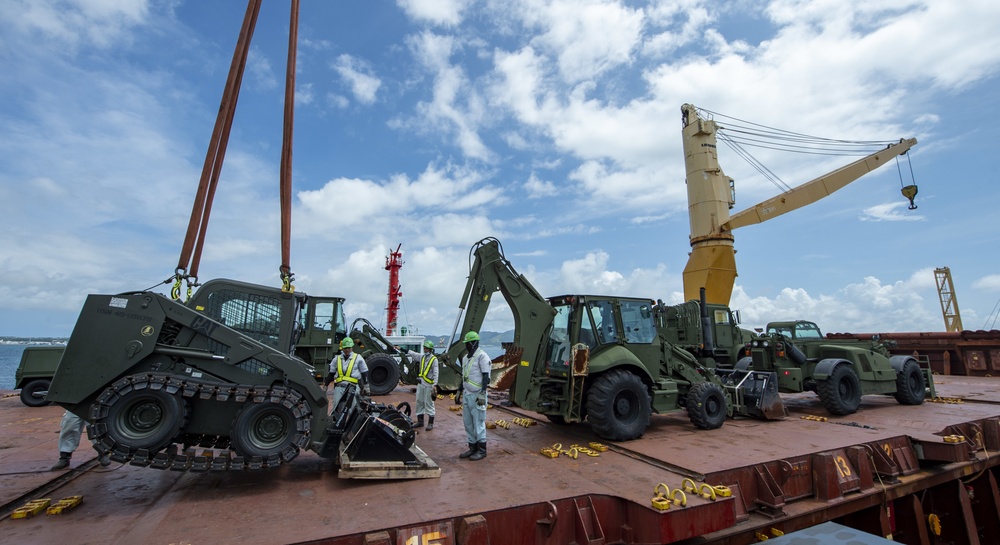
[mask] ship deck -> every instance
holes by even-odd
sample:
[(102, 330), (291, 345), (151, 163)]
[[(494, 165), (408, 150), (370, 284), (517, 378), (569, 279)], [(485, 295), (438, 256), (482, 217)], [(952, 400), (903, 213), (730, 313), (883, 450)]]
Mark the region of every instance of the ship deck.
[[(450, 399), (439, 399), (434, 431), (418, 433), (416, 444), (441, 466), (441, 478), (398, 481), (340, 479), (332, 462), (306, 452), (277, 470), (254, 472), (174, 472), (118, 464), (100, 468), (85, 436), (69, 471), (48, 471), (55, 459), (61, 407), (27, 408), (14, 395), (0, 397), (0, 541), (12, 543), (150, 543), (175, 544), (408, 543), (417, 535), (426, 543), (750, 543), (831, 520), (906, 543), (931, 543), (934, 529), (924, 522), (932, 514), (941, 521), (942, 536), (955, 543), (1000, 542), (1000, 499), (997, 492), (1000, 462), (1000, 378), (936, 376), (938, 395), (953, 402), (903, 406), (886, 396), (864, 396), (859, 412), (845, 417), (830, 417), (813, 394), (783, 395), (790, 416), (777, 422), (730, 418), (720, 430), (697, 431), (683, 415), (654, 415), (649, 429), (640, 440), (612, 444), (598, 456), (545, 458), (539, 450), (561, 442), (564, 450), (598, 440), (586, 424), (559, 427), (532, 413), (496, 406), (489, 410), (488, 419), (532, 418), (536, 424), (488, 430), (488, 457), (478, 462), (457, 459), (466, 442), (460, 413), (449, 410)], [(734, 495), (713, 500), (687, 492), (685, 504), (659, 510), (650, 501), (659, 482), (674, 490), (686, 481), (727, 486)], [(12, 519), (11, 512), (34, 498), (59, 498), (82, 495), (82, 504), (61, 514)], [(401, 386), (380, 402), (412, 401), (411, 389)]]

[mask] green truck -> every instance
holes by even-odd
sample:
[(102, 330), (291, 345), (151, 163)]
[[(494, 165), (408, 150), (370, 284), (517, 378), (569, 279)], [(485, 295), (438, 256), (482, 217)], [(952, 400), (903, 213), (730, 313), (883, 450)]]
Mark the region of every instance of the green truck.
[(826, 339), (814, 322), (803, 320), (770, 322), (762, 334), (747, 344), (747, 355), (738, 361), (732, 371), (716, 371), (732, 382), (748, 371), (771, 371), (777, 374), (779, 392), (791, 393), (809, 391), (816, 392), (828, 412), (835, 415), (852, 414), (858, 410), (862, 395), (890, 394), (902, 405), (920, 405), (926, 397), (934, 398), (936, 394), (929, 364), (922, 365), (915, 356), (891, 355), (889, 348), (877, 336), (867, 341)]
[(19, 365), (15, 373), (15, 388), (20, 390), (20, 400), (29, 407), (41, 407), (49, 404), (46, 398), (51, 380), (56, 370), (65, 347), (61, 346), (27, 346), (22, 353)]

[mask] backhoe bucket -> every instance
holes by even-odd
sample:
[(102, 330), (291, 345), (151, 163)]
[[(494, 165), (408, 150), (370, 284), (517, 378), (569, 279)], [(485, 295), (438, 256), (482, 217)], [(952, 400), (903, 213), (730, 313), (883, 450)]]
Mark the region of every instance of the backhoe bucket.
[(335, 417), (328, 436), (337, 436), (340, 466), (337, 477), (344, 478), (375, 479), (407, 479), (440, 477), (440, 467), (432, 460), (414, 443), (415, 437), (411, 420), (399, 408), (371, 401), (361, 397), (353, 387), (345, 395), (336, 408)]
[(776, 372), (770, 372), (735, 369), (727, 370), (717, 369), (716, 373), (722, 380), (728, 393), (732, 397), (735, 414), (768, 420), (782, 419), (787, 416), (787, 410), (778, 393)]

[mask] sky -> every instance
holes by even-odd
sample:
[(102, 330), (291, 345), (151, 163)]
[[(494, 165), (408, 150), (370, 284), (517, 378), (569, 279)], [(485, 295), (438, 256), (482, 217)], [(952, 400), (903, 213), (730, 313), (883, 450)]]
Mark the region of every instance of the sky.
[[(1000, 3), (989, 0), (793, 0), (716, 2), (707, 0), (382, 0), (378, 2), (302, 0), (299, 20), (293, 143), (291, 266), (299, 292), (347, 297), (347, 318), (364, 317), (384, 327), (388, 279), (386, 255), (403, 245), (401, 325), (430, 336), (451, 334), (468, 272), (470, 247), (486, 236), (501, 240), (508, 261), (544, 295), (579, 293), (640, 296), (672, 303), (683, 301), (682, 272), (690, 250), (680, 108), (684, 103), (760, 125), (824, 138), (875, 141), (918, 138), (910, 153), (810, 206), (734, 232), (738, 272), (731, 304), (750, 328), (775, 320), (811, 319), (827, 332), (944, 331), (933, 270), (949, 266), (965, 329), (1000, 329), (1000, 231), (997, 220), (1000, 124)], [(0, 336), (69, 336), (87, 293), (118, 293), (151, 288), (166, 294), (176, 266), (246, 4), (240, 1), (146, 0), (5, 0), (0, 18)], [(279, 173), (290, 1), (264, 1), (252, 44), (200, 268), (200, 280), (223, 277), (280, 287)], [(751, 153), (791, 187), (852, 162), (855, 158), (781, 153), (763, 148)], [(782, 191), (730, 148), (719, 145), (719, 164), (735, 181), (736, 213)], [(482, 329), (502, 332), (514, 327), (510, 312), (497, 298)], [(919, 190), (914, 211), (899, 192), (911, 175)]]

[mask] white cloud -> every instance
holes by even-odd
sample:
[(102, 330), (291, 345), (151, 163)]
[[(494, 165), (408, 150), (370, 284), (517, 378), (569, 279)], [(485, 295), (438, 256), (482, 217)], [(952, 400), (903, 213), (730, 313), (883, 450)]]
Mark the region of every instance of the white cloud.
[(534, 199), (552, 196), (558, 194), (558, 190), (554, 183), (545, 180), (539, 179), (535, 173), (532, 173), (524, 184), (524, 187), (528, 194), (528, 197)]
[(981, 289), (991, 291), (1000, 291), (1000, 274), (991, 274), (978, 279), (972, 283), (972, 288)]
[(894, 203), (886, 203), (873, 206), (864, 209), (859, 217), (863, 221), (926, 221), (925, 217), (904, 212), (900, 209), (908, 205), (903, 202), (898, 202)]
[(588, 80), (619, 65), (628, 64), (632, 59), (632, 53), (639, 43), (643, 24), (643, 13), (641, 9), (630, 9), (617, 2), (609, 2), (598, 0), (528, 0), (514, 5), (514, 13), (521, 18), (525, 26), (542, 30), (532, 41), (534, 46), (553, 53), (557, 60), (560, 75), (564, 81), (573, 82)]
[(445, 26), (456, 26), (462, 21), (462, 14), (469, 6), (472, 0), (397, 0), (397, 5), (410, 17), (419, 22), (425, 22)]
[(18, 35), (17, 38), (30, 41), (34, 47), (50, 48), (54, 51), (74, 51), (82, 47), (108, 48), (121, 41), (129, 39), (129, 34), (134, 27), (144, 24), (148, 21), (152, 10), (150, 2), (144, 0), (7, 0), (4, 10), (0, 10), (0, 25)]
[(479, 135), (478, 130), (486, 115), (484, 103), (471, 85), (462, 67), (451, 63), (451, 56), (461, 45), (452, 37), (425, 32), (408, 40), (414, 55), (433, 76), (433, 92), (431, 101), (421, 101), (416, 108), (418, 115), (408, 126), (421, 132), (430, 133), (440, 130), (452, 136), (454, 142), (468, 158), (487, 161), (493, 160), (493, 154), (486, 146)]
[(378, 91), (382, 83), (380, 79), (372, 74), (372, 68), (368, 63), (347, 54), (340, 54), (334, 62), (332, 67), (345, 81), (357, 101), (367, 105), (373, 104), (376, 100)]

